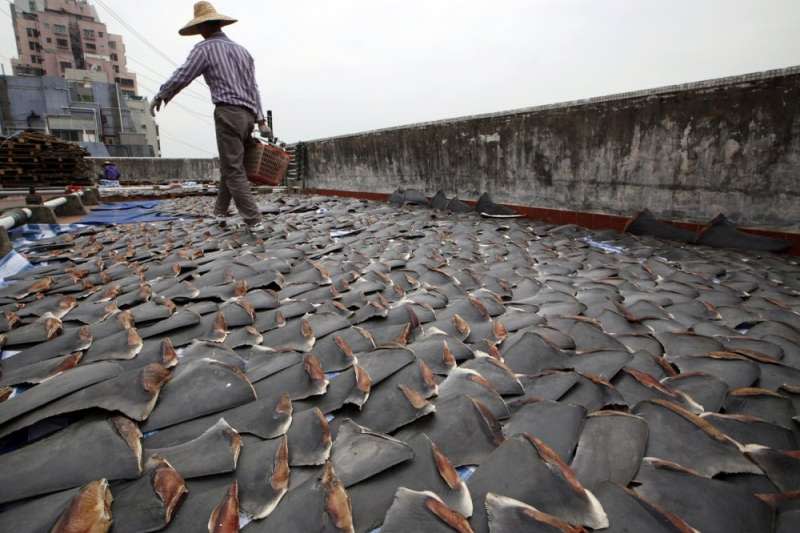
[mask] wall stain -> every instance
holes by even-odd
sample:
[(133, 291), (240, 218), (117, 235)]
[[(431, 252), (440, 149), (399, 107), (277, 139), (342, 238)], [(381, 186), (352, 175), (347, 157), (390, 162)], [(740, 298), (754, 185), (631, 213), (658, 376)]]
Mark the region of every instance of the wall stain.
[(431, 195), (439, 190), (473, 200), (482, 192), (489, 190), (499, 202), (553, 209), (580, 210), (628, 216), (646, 206), (663, 218), (706, 221), (721, 211), (736, 215), (741, 224), (800, 228), (800, 74), (795, 73), (709, 88), (683, 90), (617, 100), (448, 121), (335, 138), (307, 143), (306, 184), (314, 188), (388, 193), (399, 187), (416, 187)]

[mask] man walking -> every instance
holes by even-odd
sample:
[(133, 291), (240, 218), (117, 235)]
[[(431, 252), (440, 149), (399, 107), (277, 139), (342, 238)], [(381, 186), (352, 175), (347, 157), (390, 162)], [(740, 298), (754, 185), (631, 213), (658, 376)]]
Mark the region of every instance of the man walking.
[(256, 79), (253, 58), (245, 48), (229, 39), (220, 29), (224, 26), (236, 23), (236, 19), (218, 13), (209, 2), (201, 1), (194, 5), (194, 18), (178, 31), (182, 36), (201, 35), (205, 39), (193, 48), (185, 64), (177, 69), (170, 79), (160, 88), (150, 107), (152, 116), (198, 76), (203, 75), (210, 90), (215, 109), (214, 116), (221, 171), (221, 180), (214, 213), (222, 224), (229, 215), (229, 206), (232, 199), (249, 229), (255, 233), (264, 229), (260, 214), (245, 171), (244, 162), (245, 147), (253, 130), (253, 125), (257, 123), (263, 136), (272, 137), (264, 117)]

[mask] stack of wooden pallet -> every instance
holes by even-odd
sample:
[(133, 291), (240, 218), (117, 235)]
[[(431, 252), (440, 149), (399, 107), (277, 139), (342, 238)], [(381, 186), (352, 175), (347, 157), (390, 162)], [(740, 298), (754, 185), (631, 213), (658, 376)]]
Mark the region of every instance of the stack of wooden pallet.
[(20, 134), (5, 138), (0, 138), (0, 182), (3, 187), (52, 186), (61, 186), (73, 184), (91, 185), (90, 166), (84, 158), (90, 154), (77, 144), (63, 141), (53, 136), (36, 132), (24, 132)]

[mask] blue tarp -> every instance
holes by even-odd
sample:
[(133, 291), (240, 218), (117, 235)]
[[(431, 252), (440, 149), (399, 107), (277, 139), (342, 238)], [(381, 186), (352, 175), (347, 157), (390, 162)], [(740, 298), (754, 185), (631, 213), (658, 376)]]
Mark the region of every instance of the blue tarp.
[(589, 237), (587, 237), (583, 240), (592, 247), (598, 249), (614, 254), (620, 254), (624, 252), (624, 248), (608, 243), (609, 242), (596, 241)]
[(5, 279), (30, 269), (32, 265), (19, 251), (23, 252), (39, 241), (66, 233), (77, 232), (86, 226), (75, 224), (62, 225), (56, 224), (26, 224), (12, 229), (9, 233), (10, 238), (14, 249), (4, 257), (0, 258), (0, 287), (7, 285)]
[(11, 250), (6, 256), (0, 258), (0, 287), (6, 286), (5, 278), (13, 276), (28, 269), (32, 266), (27, 260), (27, 259), (15, 251)]
[(93, 211), (113, 211), (137, 209), (148, 209), (153, 210), (159, 207), (161, 202), (157, 200), (149, 200), (147, 201), (134, 201), (128, 202), (106, 203), (93, 207)]
[(95, 225), (109, 225), (154, 222), (174, 220), (178, 217), (163, 213), (159, 209), (160, 205), (160, 201), (136, 201), (133, 202), (102, 204), (94, 208), (92, 213), (80, 220), (80, 224)]
[(26, 224), (12, 229), (9, 234), (14, 249), (24, 249), (40, 240), (52, 238), (62, 234), (75, 232), (85, 228), (86, 226), (78, 224)]

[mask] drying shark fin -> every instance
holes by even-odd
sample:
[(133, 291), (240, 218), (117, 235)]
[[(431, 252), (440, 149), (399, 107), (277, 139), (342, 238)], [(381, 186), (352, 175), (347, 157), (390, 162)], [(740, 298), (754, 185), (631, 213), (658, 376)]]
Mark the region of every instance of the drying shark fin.
[(80, 491), (78, 495), (74, 497), (64, 512), (52, 528), (52, 533), (70, 533), (76, 531), (99, 532), (106, 532), (110, 529), (112, 522), (111, 503), (113, 498), (107, 480), (103, 479), (86, 484)]

